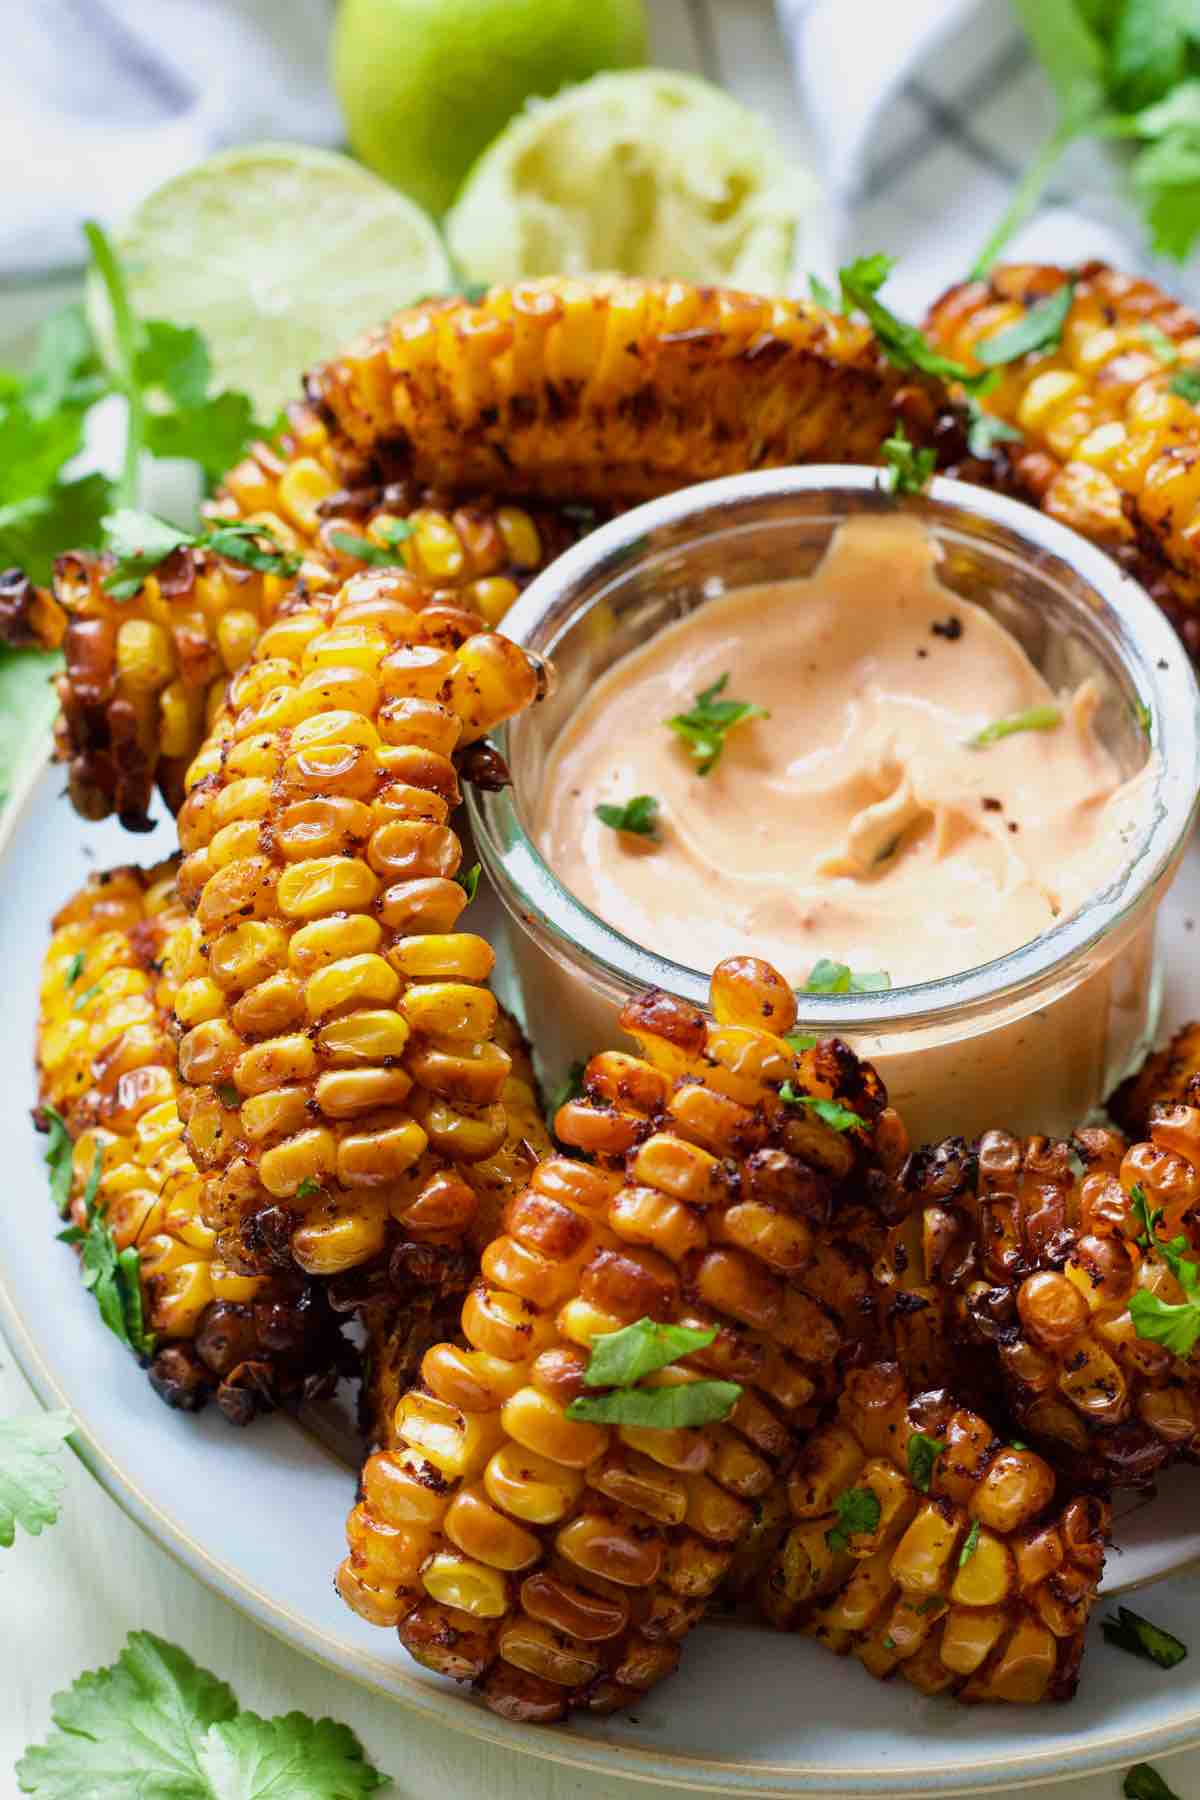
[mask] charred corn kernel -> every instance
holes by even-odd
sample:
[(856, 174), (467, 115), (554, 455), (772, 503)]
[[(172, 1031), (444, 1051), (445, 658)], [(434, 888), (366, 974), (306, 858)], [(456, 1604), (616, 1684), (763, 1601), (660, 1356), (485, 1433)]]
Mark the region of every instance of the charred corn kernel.
[[(299, 1392), (308, 1378), (329, 1375), (337, 1363), (338, 1336), (327, 1310), (295, 1277), (249, 1275), (228, 1267), (219, 1254), (216, 1234), (202, 1219), (203, 1178), (184, 1145), (172, 1039), (167, 1025), (172, 1013), (192, 1038), (226, 1003), (222, 989), (204, 970), (173, 886), (174, 863), (150, 870), (122, 869), (94, 879), (59, 915), (46, 963), (39, 1024), (39, 1098), (61, 1114), (75, 1139), (70, 1200), (74, 1224), (87, 1228), (84, 1200), (99, 1151), (102, 1171), (93, 1200), (118, 1249), (137, 1248), (145, 1327), (158, 1341), (149, 1376), (167, 1402), (195, 1409), (213, 1392), (232, 1417), (244, 1421), (256, 1408)], [(57, 1061), (45, 1055), (55, 1017), (67, 1011), (80, 1031)], [(130, 983), (140, 993), (147, 1016), (120, 1022)], [(248, 1360), (255, 1366), (253, 1390), (226, 1382)], [(262, 1096), (261, 1107), (281, 1104), (279, 1094)]]
[[(763, 1577), (763, 1610), (774, 1623), (808, 1630), (835, 1649), (852, 1650), (870, 1673), (884, 1679), (898, 1667), (925, 1692), (954, 1689), (965, 1699), (1037, 1700), (1068, 1697), (1073, 1690), (1083, 1635), (1101, 1572), (1108, 1511), (1099, 1500), (1062, 1500), (1048, 1465), (1032, 1453), (1000, 1448), (990, 1424), (955, 1406), (944, 1387), (914, 1396), (897, 1363), (860, 1366), (848, 1374), (835, 1421), (815, 1432), (788, 1487), (795, 1524)], [(824, 1517), (809, 1516), (826, 1492), (804, 1473), (841, 1467), (850, 1482)], [(911, 1455), (912, 1433), (943, 1447), (932, 1464)], [(848, 1439), (874, 1454), (854, 1471)], [(932, 1474), (941, 1458), (954, 1465), (938, 1480)], [(984, 1146), (985, 1174), (993, 1146)]]
[[(420, 1378), (397, 1406), (395, 1436), (414, 1455), (430, 1460), (449, 1491), (449, 1502), (424, 1577), (433, 1598), (463, 1610), (496, 1604), (497, 1633), (454, 1656), (505, 1709), (519, 1677), (559, 1683), (557, 1706), (599, 1703), (590, 1686), (602, 1666), (620, 1689), (635, 1689), (669, 1674), (676, 1647), (750, 1535), (759, 1505), (780, 1489), (795, 1442), (791, 1420), (818, 1392), (800, 1357), (821, 1359), (870, 1328), (859, 1290), (821, 1265), (813, 1295), (802, 1288), (819, 1266), (817, 1234), (807, 1236), (808, 1262), (792, 1244), (786, 1283), (765, 1260), (779, 1261), (781, 1241), (753, 1213), (743, 1231), (737, 1208), (834, 1207), (834, 1178), (783, 1145), (787, 1127), (772, 1084), (782, 1062), (797, 1080), (842, 1093), (879, 1126), (897, 1171), (906, 1157), (902, 1128), (886, 1112), (874, 1079), (839, 1045), (804, 1064), (780, 1040), (754, 1028), (711, 1023), (681, 1001), (653, 995), (622, 1013), (621, 1025), (655, 1058), (603, 1053), (587, 1073), (588, 1098), (558, 1115), (567, 1142), (587, 1142), (595, 1160), (545, 1156), (509, 1198), (501, 1229), (484, 1247), (479, 1278), (461, 1310), (465, 1349), (449, 1340), (426, 1351)], [(573, 1415), (573, 1401), (586, 1394), (587, 1347), (641, 1316), (696, 1327), (711, 1322), (717, 1336), (679, 1365), (655, 1371), (640, 1385), (669, 1409), (673, 1392), (705, 1379), (736, 1379), (746, 1389), (727, 1417), (704, 1426), (615, 1423)], [(672, 1132), (653, 1133), (630, 1154), (616, 1101), (644, 1104), (646, 1119), (677, 1089), (697, 1084), (714, 1101), (704, 1128), (722, 1138), (721, 1157)], [(455, 983), (439, 974), (405, 988), (399, 1003), (407, 1007), (414, 1047), (447, 1038), (443, 1016)], [(833, 1517), (816, 1518), (805, 1566), (811, 1586), (822, 1588), (849, 1559), (830, 1548)], [(873, 1475), (889, 1533), (916, 1509), (900, 1472)], [(781, 1023), (786, 1010), (773, 972), (741, 965), (717, 973), (726, 990), (740, 997), (768, 985)], [(431, 1649), (434, 1621), (412, 1613), (402, 1639), (445, 1670), (446, 1645)], [(857, 1252), (883, 1246), (857, 1210), (849, 1227)], [(863, 1468), (864, 1451), (850, 1433), (849, 1477)], [(874, 1154), (874, 1124), (865, 1127), (863, 1174)], [(755, 1129), (731, 1132), (723, 1121), (749, 1117)], [(479, 990), (464, 986), (452, 1016)], [(744, 1098), (725, 1092), (732, 1069)], [(586, 1645), (608, 1645), (601, 1663)], [(847, 1270), (860, 1264), (838, 1245)]]

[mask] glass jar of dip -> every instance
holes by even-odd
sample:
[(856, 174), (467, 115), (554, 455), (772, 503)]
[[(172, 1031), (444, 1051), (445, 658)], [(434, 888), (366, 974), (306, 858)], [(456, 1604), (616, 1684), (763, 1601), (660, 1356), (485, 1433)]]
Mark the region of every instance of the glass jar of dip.
[(527, 1027), (548, 1093), (576, 1062), (619, 1041), (615, 1013), (634, 993), (657, 986), (705, 1007), (710, 971), (690, 967), (685, 943), (637, 944), (583, 906), (548, 866), (528, 831), (555, 738), (600, 677), (622, 657), (711, 598), (759, 583), (810, 575), (840, 520), (902, 506), (918, 516), (942, 547), (939, 581), (1002, 623), (1057, 693), (1090, 679), (1100, 691), (1095, 731), (1124, 779), (1153, 761), (1146, 817), (1113, 881), (1034, 940), (979, 966), (880, 992), (798, 996), (798, 1029), (842, 1037), (877, 1066), (916, 1143), (999, 1128), (1067, 1134), (1113, 1089), (1153, 1038), (1161, 993), (1153, 946), (1156, 910), (1178, 867), (1200, 794), (1200, 697), (1191, 665), (1171, 625), (1139, 584), (1079, 535), (1019, 502), (940, 477), (921, 495), (894, 499), (874, 469), (814, 466), (752, 473), (700, 485), (648, 503), (597, 529), (537, 576), (505, 620), (505, 634), (553, 663), (557, 677), (547, 701), (506, 728), (500, 743), (513, 783), (499, 792), (471, 788), (468, 803), (481, 861), (515, 926), (498, 974), (501, 992)]

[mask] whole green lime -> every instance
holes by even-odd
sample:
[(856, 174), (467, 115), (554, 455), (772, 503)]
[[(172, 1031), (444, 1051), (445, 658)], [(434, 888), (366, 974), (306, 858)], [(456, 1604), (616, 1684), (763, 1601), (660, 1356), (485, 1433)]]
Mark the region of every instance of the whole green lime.
[(646, 60), (647, 32), (642, 0), (379, 0), (340, 0), (332, 40), (332, 72), (352, 148), (361, 160), (437, 216), (448, 208), (467, 170), (504, 125), (532, 96), (549, 96), (600, 71), (636, 66)]

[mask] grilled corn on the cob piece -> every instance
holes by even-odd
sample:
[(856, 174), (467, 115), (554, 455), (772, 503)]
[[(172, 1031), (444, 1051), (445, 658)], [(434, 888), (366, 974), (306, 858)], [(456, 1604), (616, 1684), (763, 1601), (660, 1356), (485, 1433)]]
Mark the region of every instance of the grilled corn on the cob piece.
[(1182, 1358), (1138, 1333), (1130, 1302), (1141, 1292), (1177, 1306), (1186, 1298), (1168, 1263), (1151, 1245), (1138, 1200), (1160, 1216), (1156, 1236), (1169, 1241), (1182, 1234), (1200, 1261), (1200, 1236), (1194, 1211), (1200, 1199), (1200, 1109), (1172, 1104), (1152, 1110), (1149, 1139), (1130, 1147), (1113, 1131), (1081, 1130), (1071, 1144), (989, 1131), (974, 1150), (956, 1139), (913, 1158), (904, 1178), (914, 1204), (883, 1259), (882, 1279), (892, 1307), (897, 1356), (909, 1377), (923, 1384), (973, 1376), (980, 1391), (998, 1393), (1008, 1415), (1063, 1468), (1095, 1480), (1123, 1485), (1143, 1482), (1168, 1460), (1200, 1452), (1200, 1355)]
[(250, 1277), (227, 1266), (215, 1251), (215, 1234), (199, 1217), (200, 1177), (182, 1142), (173, 1043), (166, 1028), (173, 997), (164, 969), (172, 936), (187, 917), (175, 896), (175, 863), (148, 870), (125, 868), (92, 879), (57, 915), (43, 970), (37, 1049), (40, 1104), (58, 1112), (74, 1141), (69, 1202), (74, 1225), (87, 1229), (86, 1195), (99, 1210), (117, 1251), (137, 1249), (144, 1318), (158, 1345), (150, 1366), (150, 1381), (168, 1403), (194, 1410), (214, 1392), (225, 1414), (240, 1424), (261, 1407), (308, 1392), (332, 1378), (347, 1350), (333, 1317), (315, 1286), (293, 1276)]
[(517, 647), (449, 607), (412, 610), (407, 580), (381, 571), (359, 573), (334, 594), (315, 595), (269, 625), (188, 774), (188, 797), (180, 815), (180, 890), (194, 917), (178, 938), (176, 1014), (186, 1141), (206, 1179), (202, 1211), (229, 1258), (250, 1271), (295, 1263), (312, 1275), (330, 1276), (373, 1259), (398, 1238), (460, 1255), (479, 1201), (462, 1168), (497, 1155), (509, 1129), (502, 1097), (512, 1060), (494, 1040), (497, 1005), (485, 984), (495, 957), (482, 937), (454, 929), (468, 897), (458, 881), (461, 847), (447, 820), (459, 794), (452, 754), (528, 704), (537, 694), (540, 674)]
[(849, 1372), (836, 1419), (809, 1439), (787, 1484), (792, 1524), (764, 1585), (763, 1610), (780, 1626), (802, 1628), (839, 1653), (851, 1652), (878, 1678), (899, 1672), (924, 1693), (953, 1692), (966, 1701), (1030, 1702), (1069, 1699), (1074, 1691), (1085, 1628), (1102, 1569), (1108, 1518), (1106, 1503), (1093, 1496), (1064, 1497), (1051, 1465), (1030, 1449), (1006, 1444), (981, 1416), (963, 1408), (945, 1389), (916, 1395), (898, 1364), (882, 1363)]
[(1200, 1103), (1200, 1086), (1193, 1085), (1200, 1074), (1200, 1022), (1192, 1022), (1181, 1027), (1165, 1047), (1149, 1056), (1139, 1070), (1125, 1081), (1105, 1102), (1110, 1116), (1131, 1141), (1148, 1136), (1152, 1108), (1158, 1104)]
[(901, 375), (886, 362), (869, 328), (804, 303), (670, 282), (617, 277), (544, 278), (490, 291), (479, 304), (453, 298), (409, 308), (307, 378), (308, 397), (344, 438), (367, 454), (382, 450), (420, 481), (559, 499), (628, 503), (699, 480), (758, 467), (809, 461), (875, 462), (899, 418), (915, 443), (943, 443), (950, 454), (962, 455), (963, 438), (945, 389), (926, 377)]
[(981, 344), (1025, 318), (1027, 310), (1071, 281), (1074, 292), (1059, 340), (999, 368), (999, 383), (982, 399), (985, 407), (1021, 432), (1023, 441), (1008, 448), (1015, 477), (1045, 510), (1115, 552), (1134, 566), (1175, 620), (1194, 655), (1200, 648), (1200, 411), (1171, 385), (1182, 371), (1200, 368), (1200, 318), (1149, 282), (1092, 262), (1075, 271), (1040, 265), (1015, 265), (995, 270), (989, 280), (952, 288), (931, 310), (928, 333), (941, 350), (972, 367)]
[[(798, 1055), (780, 1036), (795, 1020), (792, 991), (768, 966), (737, 958), (713, 976), (713, 1019), (661, 992), (628, 1005), (621, 1019), (643, 1054), (600, 1054), (588, 1066), (584, 1097), (559, 1109), (556, 1134), (592, 1160), (555, 1156), (538, 1163), (527, 1188), (512, 1200), (462, 1312), (462, 1339), (434, 1346), (422, 1360), (422, 1382), (398, 1402), (390, 1447), (368, 1459), (338, 1581), (344, 1599), (372, 1622), (395, 1626), (413, 1656), (440, 1672), (479, 1682), (490, 1707), (515, 1718), (554, 1720), (574, 1705), (602, 1712), (624, 1704), (675, 1668), (681, 1639), (701, 1614), (753, 1524), (755, 1506), (788, 1466), (796, 1426), (813, 1422), (816, 1402), (832, 1390), (845, 1337), (805, 1280), (822, 1226), (848, 1188), (858, 1195), (872, 1166), (883, 1181), (904, 1156), (903, 1134), (873, 1074), (836, 1043)], [(660, 1387), (716, 1376), (740, 1383), (742, 1395), (724, 1423), (672, 1429), (594, 1423), (570, 1416), (594, 1340), (643, 1317), (716, 1329), (715, 1341), (649, 1379)], [(859, 1123), (843, 1132), (779, 1093), (788, 1080), (805, 1097), (836, 1096)]]

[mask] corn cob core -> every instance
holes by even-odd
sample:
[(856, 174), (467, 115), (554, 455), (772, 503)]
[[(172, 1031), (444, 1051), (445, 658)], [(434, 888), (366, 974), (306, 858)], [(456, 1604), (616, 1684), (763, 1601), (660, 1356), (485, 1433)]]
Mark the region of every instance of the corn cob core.
[(478, 1206), (460, 1168), (496, 1155), (508, 1132), (502, 1097), (511, 1059), (493, 1040), (498, 1007), (485, 985), (495, 957), (483, 938), (454, 929), (468, 896), (456, 880), (462, 849), (446, 821), (460, 794), (451, 755), (532, 701), (539, 675), (520, 650), (448, 606), (412, 610), (407, 579), (380, 571), (355, 575), (340, 590), (284, 611), (264, 633), (188, 775), (188, 797), (180, 815), (180, 890), (194, 914), (180, 947), (176, 1009), (185, 1140), (206, 1180), (202, 1211), (229, 1258), (248, 1271), (295, 1263), (311, 1275), (333, 1275), (375, 1257), (392, 1236), (460, 1250)]
[(1009, 448), (1015, 476), (1046, 511), (1134, 563), (1183, 629), (1193, 655), (1200, 650), (1200, 620), (1190, 616), (1200, 598), (1200, 416), (1192, 403), (1170, 390), (1173, 377), (1200, 364), (1200, 319), (1150, 283), (1093, 262), (1075, 271), (1041, 265), (1016, 265), (995, 270), (989, 280), (953, 287), (931, 310), (928, 333), (941, 350), (974, 368), (979, 345), (1023, 319), (1031, 306), (1073, 281), (1073, 298), (1059, 342), (1000, 367), (998, 385), (982, 399), (985, 407), (1022, 432), (1023, 444)]
[(1200, 1451), (1200, 1357), (1182, 1361), (1161, 1345), (1138, 1336), (1129, 1309), (1133, 1294), (1145, 1290), (1174, 1305), (1185, 1297), (1166, 1264), (1148, 1249), (1130, 1198), (1138, 1187), (1152, 1209), (1163, 1209), (1162, 1234), (1167, 1240), (1182, 1232), (1200, 1255), (1195, 1209), (1200, 1198), (1200, 1110), (1184, 1104), (1153, 1109), (1149, 1139), (1130, 1147), (1113, 1131), (1085, 1130), (1068, 1143), (989, 1132), (973, 1152), (956, 1139), (912, 1159), (904, 1179), (915, 1204), (884, 1259), (887, 1290), (903, 1300), (895, 1338), (901, 1363), (916, 1379), (942, 1381), (969, 1358), (982, 1388), (999, 1387), (1008, 1415), (1061, 1466), (1086, 1477), (1118, 1484), (1142, 1484), (1165, 1462)]
[(187, 920), (175, 892), (175, 862), (144, 871), (128, 867), (95, 877), (57, 914), (43, 969), (37, 1045), (40, 1103), (58, 1110), (74, 1140), (69, 1210), (76, 1226), (87, 1226), (84, 1195), (99, 1155), (101, 1172), (95, 1198), (118, 1249), (137, 1248), (146, 1322), (162, 1344), (150, 1367), (150, 1381), (168, 1403), (194, 1410), (215, 1390), (223, 1412), (240, 1424), (255, 1411), (332, 1376), (344, 1348), (329, 1311), (302, 1281), (247, 1276), (229, 1267), (215, 1251), (215, 1233), (199, 1218), (201, 1179), (182, 1142), (175, 1071), (175, 1048), (166, 1026), (173, 995), (162, 968), (170, 962), (170, 938)]
[[(92, 820), (116, 811), (129, 829), (148, 828), (147, 809), (156, 782), (174, 811), (181, 802), (183, 774), (206, 736), (230, 675), (246, 664), (262, 631), (296, 590), (293, 579), (244, 567), (212, 552), (181, 547), (151, 574), (134, 597), (118, 601), (103, 587), (112, 559), (95, 555), (69, 554), (57, 560), (52, 597), (29, 588), (24, 606), (0, 596), (0, 629), (11, 643), (37, 636), (63, 645), (66, 666), (59, 678), (58, 756), (70, 766), (69, 791), (76, 810)], [(497, 625), (534, 572), (578, 535), (566, 516), (483, 499), (460, 505), (406, 483), (341, 492), (311, 439), (328, 436), (309, 408), (297, 407), (290, 459), (263, 443), (230, 474), (212, 515), (244, 518), (271, 531), (281, 547), (302, 556), (299, 577), (307, 591), (335, 591), (372, 556), (386, 557), (408, 576), (407, 601), (414, 608), (449, 605), (471, 616), (478, 630)], [(358, 556), (345, 546), (355, 541), (372, 547)], [(393, 545), (388, 534), (399, 530), (409, 534)]]
[[(865, 1168), (894, 1172), (904, 1155), (903, 1134), (873, 1073), (833, 1042), (799, 1056), (779, 1035), (795, 1020), (792, 991), (767, 965), (736, 958), (713, 976), (713, 1019), (663, 993), (629, 1004), (620, 1020), (643, 1054), (604, 1053), (589, 1064), (583, 1097), (558, 1111), (556, 1133), (593, 1159), (546, 1158), (508, 1209), (462, 1312), (462, 1340), (433, 1347), (422, 1361), (422, 1382), (398, 1403), (390, 1448), (368, 1459), (338, 1581), (344, 1599), (370, 1621), (393, 1626), (415, 1658), (439, 1672), (479, 1682), (492, 1709), (521, 1719), (558, 1719), (573, 1705), (604, 1712), (625, 1704), (676, 1666), (680, 1640), (701, 1615), (791, 1456), (794, 1433), (832, 1389), (844, 1333), (806, 1282), (818, 1233), (842, 1193), (861, 1191)], [(643, 1317), (716, 1328), (714, 1344), (649, 1379), (660, 1386), (716, 1375), (742, 1383), (743, 1395), (725, 1422), (702, 1428), (606, 1427), (568, 1417), (594, 1339)], [(863, 1122), (845, 1135), (779, 1095), (789, 1079), (803, 1092), (841, 1098)]]
[[(851, 1652), (878, 1678), (898, 1671), (924, 1693), (955, 1692), (962, 1700), (1025, 1702), (1069, 1698), (1074, 1691), (1086, 1624), (1102, 1570), (1109, 1511), (1103, 1501), (1090, 1496), (1063, 1499), (1051, 1465), (1030, 1449), (1005, 1444), (983, 1418), (960, 1407), (945, 1389), (914, 1396), (898, 1364), (882, 1363), (849, 1372), (835, 1421), (819, 1430), (805, 1446), (787, 1484), (792, 1524), (764, 1586), (763, 1610), (780, 1627), (801, 1627), (840, 1654)], [(872, 1501), (870, 1529), (840, 1530), (839, 1497), (862, 1494)], [(936, 1447), (928, 1472), (915, 1479), (908, 1446), (918, 1432)]]
[(925, 377), (901, 375), (884, 360), (869, 329), (806, 303), (670, 282), (611, 277), (549, 278), (492, 289), (479, 304), (448, 298), (411, 307), (307, 378), (308, 397), (347, 442), (403, 463), (419, 481), (576, 500), (629, 503), (699, 480), (759, 467), (804, 462), (876, 462), (899, 417), (913, 439), (962, 455), (965, 442), (943, 387)]

